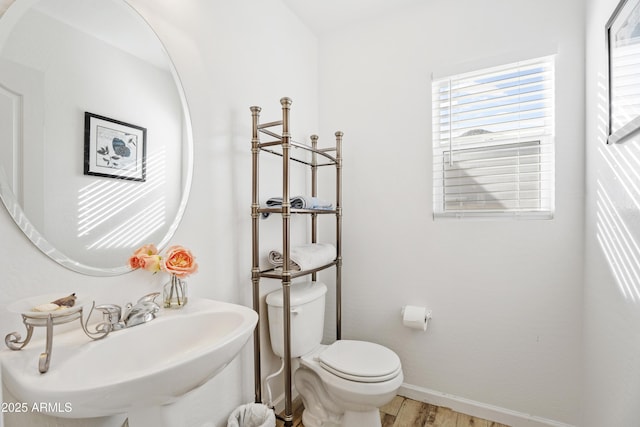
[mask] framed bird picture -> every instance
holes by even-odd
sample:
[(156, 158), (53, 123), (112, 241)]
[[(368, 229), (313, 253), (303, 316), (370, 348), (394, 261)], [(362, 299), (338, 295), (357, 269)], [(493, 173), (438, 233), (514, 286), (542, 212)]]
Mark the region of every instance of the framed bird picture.
[(90, 113), (85, 111), (84, 154), (84, 174), (104, 177), (137, 181), (146, 181), (146, 128)]

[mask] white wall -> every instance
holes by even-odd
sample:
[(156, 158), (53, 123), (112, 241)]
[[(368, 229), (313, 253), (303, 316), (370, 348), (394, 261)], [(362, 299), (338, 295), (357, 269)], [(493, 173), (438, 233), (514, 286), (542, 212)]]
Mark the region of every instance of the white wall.
[[(279, 99), (284, 95), (293, 98), (292, 115), (295, 138), (303, 139), (317, 130), (318, 105), (317, 88), (317, 50), (315, 37), (277, 0), (209, 1), (188, 0), (178, 5), (170, 0), (131, 0), (131, 4), (147, 19), (166, 46), (182, 79), (191, 111), (195, 145), (194, 183), (184, 219), (172, 243), (182, 244), (192, 249), (200, 265), (199, 272), (189, 280), (192, 295), (251, 305), (250, 203), (251, 199), (250, 171), (251, 105), (262, 105), (265, 119), (277, 120), (280, 113)], [(0, 329), (3, 335), (14, 330), (23, 331), (20, 319), (4, 310), (5, 305), (21, 298), (63, 289), (72, 289), (81, 294), (94, 296), (98, 302), (125, 303), (159, 287), (165, 277), (150, 275), (140, 271), (113, 278), (98, 278), (79, 275), (56, 265), (32, 246), (17, 228), (5, 209), (0, 209), (0, 269), (3, 274), (0, 289)], [(185, 415), (185, 425), (225, 426), (227, 417), (236, 406), (253, 400), (252, 346), (249, 342), (241, 356), (212, 381), (179, 404)], [(279, 229), (263, 235), (265, 250), (278, 244)], [(262, 165), (264, 175), (274, 175), (280, 163), (264, 161)], [(278, 183), (261, 186), (266, 199), (269, 191), (281, 189)], [(276, 366), (266, 358), (265, 372)], [(8, 425), (28, 425), (25, 418)], [(45, 420), (31, 420), (37, 425), (45, 425)], [(274, 289), (278, 285), (268, 284), (264, 290)]]
[(619, 0), (590, 0), (587, 7), (586, 24), (586, 150), (587, 156), (586, 171), (585, 292), (584, 317), (584, 411), (581, 426), (588, 427), (610, 426), (621, 427), (637, 425), (640, 412), (637, 402), (640, 398), (640, 367), (638, 356), (640, 349), (640, 317), (639, 296), (640, 282), (636, 275), (640, 267), (637, 258), (637, 243), (640, 239), (640, 214), (637, 203), (638, 193), (634, 190), (640, 182), (636, 160), (640, 154), (640, 136), (636, 135), (617, 145), (606, 145), (607, 101), (607, 60), (605, 40), (605, 26)]
[[(380, 18), (320, 38), (320, 118), (323, 135), (340, 128), (344, 131), (344, 210), (343, 337), (377, 341), (397, 351), (402, 361), (406, 384), (423, 396), (442, 396), (472, 400), (478, 409), (490, 405), (560, 423), (578, 424), (579, 412), (581, 350), (584, 121), (583, 73), (584, 61), (583, 20), (584, 4), (580, 1), (455, 1), (435, 0), (402, 9)], [(552, 221), (432, 221), (430, 76), (498, 64), (556, 52), (556, 215)], [(426, 334), (401, 327), (400, 311), (403, 304), (427, 305), (434, 317)]]

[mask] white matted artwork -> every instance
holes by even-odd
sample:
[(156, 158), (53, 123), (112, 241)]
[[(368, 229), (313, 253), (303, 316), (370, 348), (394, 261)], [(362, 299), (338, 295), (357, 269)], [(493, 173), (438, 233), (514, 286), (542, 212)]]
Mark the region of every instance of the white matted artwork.
[(105, 177), (138, 181), (146, 181), (146, 128), (86, 112), (85, 113), (84, 174)]

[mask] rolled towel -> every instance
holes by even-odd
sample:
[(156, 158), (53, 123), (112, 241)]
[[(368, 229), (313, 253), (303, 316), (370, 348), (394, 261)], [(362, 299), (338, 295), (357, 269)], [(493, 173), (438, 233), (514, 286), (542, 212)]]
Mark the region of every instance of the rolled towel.
[[(330, 263), (334, 261), (336, 257), (336, 249), (334, 245), (329, 243), (317, 243), (313, 244), (302, 245), (291, 248), (290, 253), (290, 270), (297, 271), (301, 271), (310, 270)], [(282, 268), (284, 261), (282, 253), (274, 250), (269, 252), (269, 261), (275, 268)]]
[[(290, 198), (291, 207), (295, 209), (321, 209), (328, 210), (333, 208), (332, 203), (315, 197), (301, 196), (295, 196)], [(266, 207), (277, 207), (282, 206), (283, 201), (283, 197), (274, 197), (266, 200)], [(269, 213), (262, 213), (262, 218), (267, 218), (269, 215)]]

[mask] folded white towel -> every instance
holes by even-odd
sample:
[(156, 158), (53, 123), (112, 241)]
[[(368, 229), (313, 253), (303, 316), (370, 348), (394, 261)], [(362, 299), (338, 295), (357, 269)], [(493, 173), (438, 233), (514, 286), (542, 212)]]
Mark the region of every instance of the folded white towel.
[[(334, 245), (329, 243), (317, 243), (293, 247), (290, 251), (290, 270), (295, 271), (299, 271), (310, 270), (330, 263), (334, 261), (336, 257), (336, 249)], [(277, 268), (281, 268), (284, 262), (283, 253), (273, 250), (269, 254), (269, 262)]]

